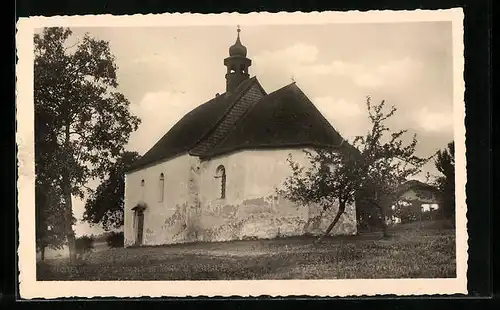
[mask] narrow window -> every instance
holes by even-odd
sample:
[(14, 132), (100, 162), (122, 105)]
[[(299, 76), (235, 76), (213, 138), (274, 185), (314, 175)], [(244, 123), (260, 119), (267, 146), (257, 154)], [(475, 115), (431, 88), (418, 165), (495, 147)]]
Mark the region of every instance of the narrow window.
[(225, 169), (223, 165), (220, 165), (216, 170), (216, 174), (215, 178), (220, 179), (220, 198), (223, 199), (225, 198), (226, 194), (226, 173)]
[(160, 174), (159, 183), (159, 202), (163, 202), (164, 196), (164, 174), (162, 173)]
[(133, 228), (136, 228), (137, 217), (137, 213), (134, 209), (133, 216)]
[(144, 179), (142, 180), (141, 181), (141, 200), (144, 201), (144, 193), (145, 183)]

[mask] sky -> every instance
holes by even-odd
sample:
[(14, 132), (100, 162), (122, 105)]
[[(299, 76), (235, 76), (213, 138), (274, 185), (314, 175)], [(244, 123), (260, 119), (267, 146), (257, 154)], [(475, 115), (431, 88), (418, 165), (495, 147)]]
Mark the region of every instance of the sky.
[[(429, 157), (453, 139), (453, 97), (452, 36), (451, 22), (408, 22), (402, 23), (244, 26), (241, 30), (241, 41), (246, 46), (252, 62), (249, 72), (251, 76), (256, 76), (268, 93), (295, 81), (337, 131), (348, 140), (367, 132), (369, 124), (365, 102), (368, 95), (374, 104), (384, 100), (388, 106), (394, 105), (398, 110), (389, 123), (392, 129), (409, 129), (409, 139), (414, 132), (418, 136), (417, 154)], [(72, 28), (74, 41), (86, 33), (95, 38), (108, 41), (118, 67), (118, 88), (131, 102), (130, 110), (142, 120), (139, 129), (131, 135), (127, 148), (143, 154), (183, 116), (191, 110), (225, 90), (225, 68), (222, 62), (236, 38), (236, 26), (186, 26), (182, 27), (141, 28), (109, 27)], [(79, 221), (75, 227), (77, 235), (103, 232), (99, 229)], [(74, 214), (80, 221), (84, 208), (84, 201), (74, 199)], [(433, 174), (438, 174), (431, 162), (424, 170)], [(98, 185), (94, 181), (90, 187)]]

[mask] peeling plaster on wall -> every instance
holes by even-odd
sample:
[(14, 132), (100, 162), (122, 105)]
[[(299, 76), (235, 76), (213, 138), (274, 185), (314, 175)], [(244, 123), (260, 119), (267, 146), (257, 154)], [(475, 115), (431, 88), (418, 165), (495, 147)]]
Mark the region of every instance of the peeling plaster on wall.
[[(130, 246), (135, 243), (136, 235), (136, 228), (133, 223), (134, 217), (133, 207), (142, 201), (142, 196), (140, 184), (141, 180), (145, 179), (144, 194), (144, 203), (147, 207), (144, 211), (144, 229), (143, 244), (150, 245), (184, 242), (185, 234), (181, 229), (186, 223), (186, 212), (188, 200), (188, 186), (190, 159), (188, 155), (183, 155), (147, 168), (127, 174), (125, 186), (124, 227), (125, 246)], [(158, 185), (160, 173), (164, 173), (164, 199), (160, 202), (158, 199)], [(174, 222), (172, 225), (166, 225), (170, 219)], [(153, 232), (148, 234), (148, 229)]]
[(198, 158), (194, 157), (189, 157), (189, 167), (190, 165), (188, 180), (188, 199), (186, 217), (186, 231), (187, 235), (186, 237), (188, 242), (193, 242), (198, 240), (198, 233), (200, 229), (200, 222), (199, 224), (201, 209), (201, 205), (199, 199), (199, 188), (200, 166), (200, 162)]
[[(135, 172), (127, 176), (125, 207), (125, 245), (132, 245), (135, 240), (135, 233), (132, 224), (133, 213), (129, 210), (137, 203), (140, 180), (144, 178), (146, 182), (145, 202), (148, 207), (145, 212), (144, 235), (144, 244), (150, 245), (179, 243), (201, 241), (223, 241), (260, 238), (264, 239), (309, 234), (318, 235), (324, 232), (335, 216), (337, 209), (324, 211), (318, 206), (299, 206), (277, 195), (275, 189), (280, 186), (291, 171), (286, 160), (289, 153), (293, 154), (295, 160), (302, 160), (303, 165), (308, 163), (301, 150), (266, 150), (264, 151), (243, 151), (208, 161), (200, 162), (198, 158), (186, 155), (144, 170)], [(355, 211), (351, 205), (330, 234), (356, 234)], [(159, 196), (153, 190), (158, 188), (154, 180), (162, 171), (165, 175), (166, 192), (164, 204), (154, 200)], [(224, 199), (220, 198), (220, 179), (214, 178), (218, 165), (224, 165), (226, 172), (226, 195)]]

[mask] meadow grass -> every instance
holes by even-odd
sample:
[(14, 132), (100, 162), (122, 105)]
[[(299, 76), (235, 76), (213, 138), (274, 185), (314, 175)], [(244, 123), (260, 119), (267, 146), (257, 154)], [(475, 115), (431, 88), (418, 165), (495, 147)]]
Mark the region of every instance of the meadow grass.
[(315, 244), (313, 237), (298, 237), (267, 240), (256, 240), (190, 244), (134, 248), (116, 248), (88, 254), (78, 262), (70, 263), (67, 259), (49, 260), (37, 264), (37, 280), (44, 280), (232, 280), (255, 279), (358, 279), (391, 278), (456, 278), (455, 249), (455, 230), (436, 223), (416, 223), (392, 228), (390, 238), (383, 238), (379, 232), (362, 234), (355, 236), (342, 236), (326, 238), (323, 243)]

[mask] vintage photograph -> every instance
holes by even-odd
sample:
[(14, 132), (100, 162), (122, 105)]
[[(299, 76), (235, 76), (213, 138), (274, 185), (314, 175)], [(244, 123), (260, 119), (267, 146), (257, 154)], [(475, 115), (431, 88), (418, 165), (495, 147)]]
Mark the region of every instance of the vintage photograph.
[(404, 17), (394, 21), (369, 14), (347, 23), (348, 12), (319, 20), (301, 13), (307, 21), (294, 23), (292, 19), (272, 20), (288, 13), (267, 14), (268, 18), (238, 14), (180, 19), (165, 15), (149, 19), (129, 17), (102, 17), (86, 23), (47, 19), (31, 24), (31, 37), (23, 37), (26, 54), (20, 55), (19, 78), (23, 57), (31, 57), (25, 68), (33, 68), (26, 78), (26, 100), (18, 99), (18, 121), (27, 125), (17, 132), (20, 152), (26, 194), (34, 196), (19, 204), (20, 226), (20, 260), (22, 287), (24, 266), (41, 293), (45, 284), (76, 285), (81, 281), (91, 281), (106, 287), (106, 281), (169, 281), (171, 286), (188, 281), (212, 285), (211, 292), (217, 292), (216, 284), (242, 280), (258, 286), (259, 280), (279, 280), (286, 284), (298, 280), (365, 280), (373, 286), (384, 280), (458, 280), (462, 291), (466, 275), (466, 229), (463, 90), (463, 57), (460, 14), (437, 15), (430, 11), (429, 19)]

